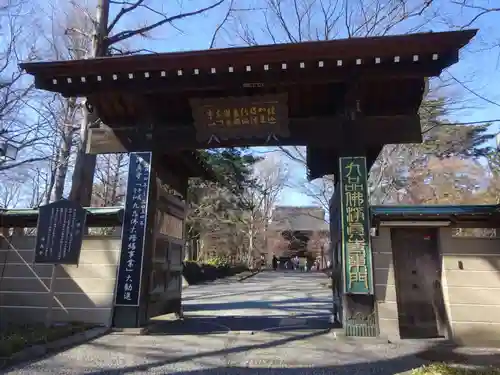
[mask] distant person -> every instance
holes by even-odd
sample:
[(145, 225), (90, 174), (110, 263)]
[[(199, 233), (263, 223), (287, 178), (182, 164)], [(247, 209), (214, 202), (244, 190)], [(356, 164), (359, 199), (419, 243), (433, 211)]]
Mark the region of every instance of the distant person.
[(302, 258), (299, 258), (298, 266), (299, 270), (304, 271), (302, 272), (306, 271), (307, 267), (306, 259), (301, 257)]
[(272, 262), (272, 266), (275, 271), (277, 270), (278, 266), (278, 260), (276, 256), (274, 255), (273, 254)]

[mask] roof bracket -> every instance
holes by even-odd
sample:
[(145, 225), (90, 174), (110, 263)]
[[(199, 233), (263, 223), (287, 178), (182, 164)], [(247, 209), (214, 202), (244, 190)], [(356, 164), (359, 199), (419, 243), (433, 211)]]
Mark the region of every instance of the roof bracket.
[(278, 137), (273, 133), (269, 133), (269, 134), (266, 140), (266, 143), (269, 143), (271, 139), (277, 141), (278, 141)]
[(208, 142), (208, 144), (212, 143), (212, 141), (214, 141), (218, 143), (221, 143), (217, 136), (213, 134), (212, 134), (209, 139)]

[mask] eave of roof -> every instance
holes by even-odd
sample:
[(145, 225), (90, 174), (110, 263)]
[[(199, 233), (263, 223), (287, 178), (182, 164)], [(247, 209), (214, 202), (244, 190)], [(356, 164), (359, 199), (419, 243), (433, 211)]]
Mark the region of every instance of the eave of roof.
[(500, 214), (499, 205), (417, 205), (413, 206), (409, 205), (396, 205), (392, 206), (371, 206), (371, 215), (376, 219), (383, 220), (408, 220), (432, 218), (434, 219), (451, 218), (466, 218), (468, 219), (484, 217), (489, 217)]
[(73, 75), (83, 72), (87, 74), (121, 71), (125, 69), (130, 70), (133, 66), (137, 69), (177, 69), (212, 68), (219, 63), (230, 64), (237, 61), (247, 64), (269, 63), (300, 59), (311, 60), (326, 58), (356, 58), (389, 56), (446, 52), (459, 49), (466, 45), (476, 34), (478, 30), (464, 30), (462, 31), (438, 32), (363, 38), (339, 39), (328, 41), (319, 41), (288, 44), (281, 44), (236, 48), (140, 55), (107, 57), (84, 60), (37, 62), (29, 62), (21, 63), (20, 67), (33, 75), (56, 76)]

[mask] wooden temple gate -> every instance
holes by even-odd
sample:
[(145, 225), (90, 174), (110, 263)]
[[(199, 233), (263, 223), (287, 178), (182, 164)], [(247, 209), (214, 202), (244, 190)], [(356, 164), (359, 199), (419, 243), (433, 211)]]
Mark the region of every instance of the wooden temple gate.
[[(369, 170), (384, 145), (394, 143), (420, 143), (422, 139), (418, 110), (426, 90), (427, 77), (434, 77), (459, 60), (459, 50), (468, 43), (477, 31), (465, 31), (351, 39), (226, 49), (24, 64), (20, 66), (34, 76), (38, 88), (60, 93), (66, 97), (86, 97), (88, 110), (102, 121), (101, 127), (90, 129), (89, 153), (151, 151), (153, 156), (152, 169), (157, 177), (184, 195), (187, 178), (194, 175), (210, 177), (201, 165), (190, 168), (197, 173), (188, 175), (178, 163), (179, 157), (194, 150), (220, 147), (296, 145), (307, 147), (307, 166), (310, 180), (332, 174), (337, 178), (332, 211), (332, 240), (338, 278), (335, 288), (338, 314), (349, 335), (375, 335), (374, 286), (369, 230), (367, 178)], [(135, 326), (145, 323), (139, 317), (146, 301), (128, 309), (127, 317), (119, 319), (120, 326)], [(157, 214), (155, 195), (148, 209), (153, 219), (148, 221), (149, 230)], [(143, 267), (152, 267), (148, 249)]]

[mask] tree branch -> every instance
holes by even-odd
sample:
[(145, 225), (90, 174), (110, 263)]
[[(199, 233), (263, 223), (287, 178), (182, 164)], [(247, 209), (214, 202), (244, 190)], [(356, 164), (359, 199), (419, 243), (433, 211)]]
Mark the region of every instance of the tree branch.
[[(120, 32), (106, 39), (108, 47), (114, 44), (137, 35), (143, 35), (148, 32), (167, 23), (171, 23), (177, 20), (196, 15), (201, 14), (207, 11), (215, 8), (222, 4), (225, 0), (220, 0), (215, 3), (207, 7), (195, 11), (184, 13), (178, 14), (174, 16), (170, 17), (166, 17), (162, 20), (147, 26), (132, 30), (128, 30)], [(137, 2), (141, 2), (145, 0), (140, 0)]]
[(212, 36), (211, 42), (209, 46), (209, 50), (210, 49), (214, 48), (217, 35), (224, 25), (228, 20), (233, 8), (234, 0), (230, 0), (230, 3), (227, 11), (224, 18), (223, 19), (217, 26)]
[(134, 3), (122, 2), (117, 2), (110, 0), (110, 4), (121, 4), (123, 5), (128, 4), (129, 6), (127, 7), (123, 6), (114, 19), (110, 24), (107, 29), (108, 35), (110, 34), (112, 30), (123, 16), (132, 11), (136, 9), (143, 4), (145, 0), (138, 0)]
[(25, 164), (33, 163), (46, 160), (50, 157), (46, 156), (45, 156), (43, 157), (31, 158), (23, 160), (17, 162), (7, 163), (0, 164), (0, 171), (4, 171), (18, 167)]

